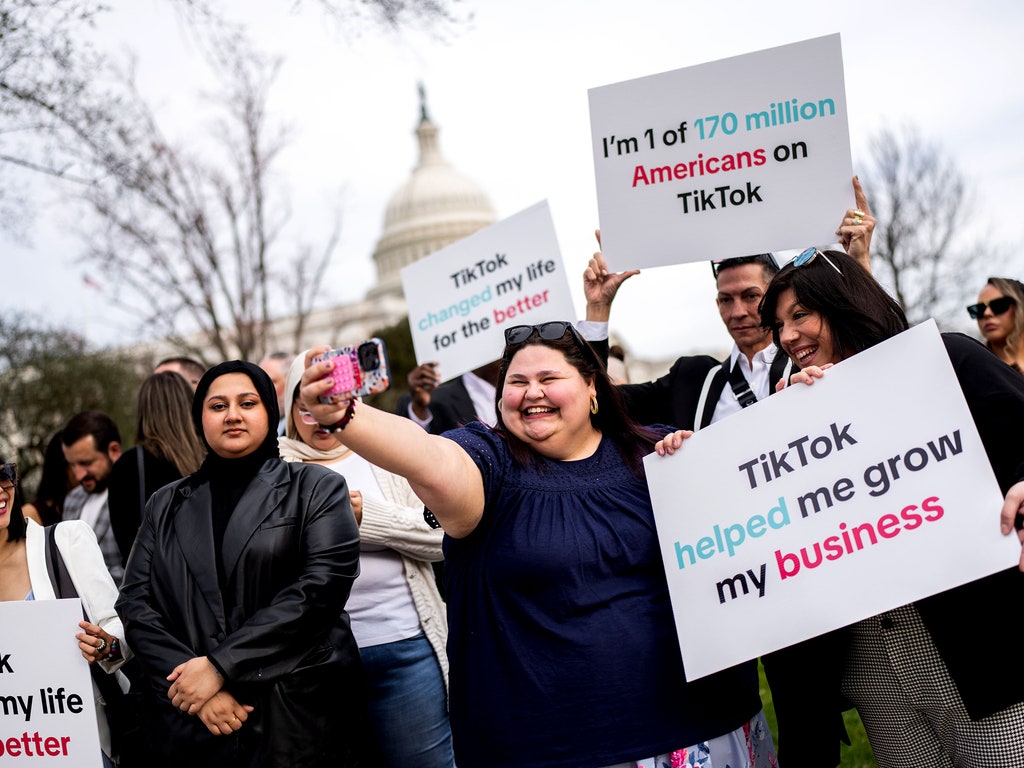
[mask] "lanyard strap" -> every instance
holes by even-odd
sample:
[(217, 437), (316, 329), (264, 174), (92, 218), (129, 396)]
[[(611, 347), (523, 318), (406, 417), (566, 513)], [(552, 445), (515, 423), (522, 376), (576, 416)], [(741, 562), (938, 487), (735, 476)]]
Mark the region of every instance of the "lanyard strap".
[(757, 402), (756, 396), (752, 391), (740, 367), (738, 358), (733, 366), (730, 374), (729, 381), (737, 400), (744, 409)]

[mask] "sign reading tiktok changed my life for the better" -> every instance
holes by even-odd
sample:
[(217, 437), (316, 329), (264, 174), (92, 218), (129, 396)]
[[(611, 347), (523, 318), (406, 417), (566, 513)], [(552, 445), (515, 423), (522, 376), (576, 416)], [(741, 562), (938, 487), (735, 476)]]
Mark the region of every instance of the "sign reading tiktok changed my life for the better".
[(852, 170), (840, 35), (836, 34), (589, 90), (592, 143), (602, 244), (606, 259), (614, 270), (650, 267), (831, 244), (843, 212), (853, 205)]
[(693, 679), (1016, 565), (1021, 552), (1017, 536), (1001, 536), (998, 522), (1003, 499), (934, 321), (928, 321), (838, 364), (810, 386), (799, 383), (695, 434), (672, 457), (647, 456), (645, 465), (687, 678)]
[(543, 201), (403, 268), (401, 275), (417, 362), (437, 361), (443, 380), (452, 378), (499, 358), (504, 345), (504, 329), (518, 325), (533, 325), (553, 320), (574, 321), (576, 314), (548, 203)]
[(88, 665), (81, 655), (75, 635), (82, 616), (82, 605), (79, 599), (0, 602), (0, 765), (67, 766), (71, 768), (100, 768), (102, 764), (91, 676)]

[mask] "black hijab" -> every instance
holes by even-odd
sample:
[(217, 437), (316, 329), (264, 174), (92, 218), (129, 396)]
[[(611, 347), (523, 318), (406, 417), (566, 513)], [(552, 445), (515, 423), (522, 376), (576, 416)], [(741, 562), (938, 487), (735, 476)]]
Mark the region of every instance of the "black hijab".
[[(255, 364), (238, 360), (222, 362), (207, 370), (197, 385), (192, 406), (192, 419), (198, 435), (209, 451), (194, 479), (210, 484), (212, 499), (212, 520), (218, 572), (223, 586), (223, 577), (221, 551), (224, 532), (235, 507), (252, 480), (268, 459), (280, 460), (275, 427), (280, 420), (276, 392), (269, 375)], [(202, 419), (204, 401), (214, 380), (225, 374), (242, 373), (249, 377), (267, 412), (267, 433), (259, 447), (248, 455), (237, 458), (225, 458), (218, 455), (210, 446), (204, 434)]]

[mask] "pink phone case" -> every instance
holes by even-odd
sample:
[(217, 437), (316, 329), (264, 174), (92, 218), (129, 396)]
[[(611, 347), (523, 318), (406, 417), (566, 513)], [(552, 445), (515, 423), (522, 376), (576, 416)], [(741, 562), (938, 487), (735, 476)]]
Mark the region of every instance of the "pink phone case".
[(341, 399), (349, 399), (378, 393), (387, 390), (390, 385), (390, 377), (385, 350), (382, 340), (374, 338), (357, 345), (331, 350), (324, 355), (315, 358), (314, 363), (327, 359), (334, 359), (335, 365), (332, 375), (335, 384), (328, 392), (320, 396), (321, 402), (331, 403)]

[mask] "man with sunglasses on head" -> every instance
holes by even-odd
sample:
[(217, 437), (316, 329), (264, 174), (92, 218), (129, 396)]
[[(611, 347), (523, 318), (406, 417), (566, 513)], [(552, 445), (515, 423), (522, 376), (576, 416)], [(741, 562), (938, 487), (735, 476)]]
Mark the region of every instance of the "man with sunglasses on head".
[[(665, 375), (647, 383), (619, 385), (631, 417), (643, 424), (660, 423), (695, 431), (761, 401), (775, 391), (778, 382), (787, 378), (796, 367), (772, 342), (771, 334), (761, 327), (759, 303), (779, 265), (771, 252), (711, 262), (717, 288), (716, 303), (722, 320), (734, 342), (729, 358), (719, 361), (707, 355), (680, 357)], [(780, 763), (788, 768), (829, 768), (840, 763), (839, 739), (849, 743), (841, 711), (847, 707), (839, 701), (834, 708), (823, 707), (820, 690), (829, 691), (828, 682), (807, 679), (801, 672), (814, 654), (832, 655), (838, 636), (826, 635), (771, 654), (763, 659), (772, 693), (782, 743), (786, 733), (801, 735), (779, 752)], [(620, 285), (639, 270), (610, 273), (601, 252), (595, 253), (584, 273), (584, 290), (587, 301), (586, 322), (579, 327), (601, 356), (607, 356), (609, 310)], [(870, 242), (875, 223), (858, 179), (854, 177), (855, 208), (847, 210), (835, 234), (843, 248), (870, 271)], [(756, 660), (718, 673), (723, 685), (758, 686)]]

